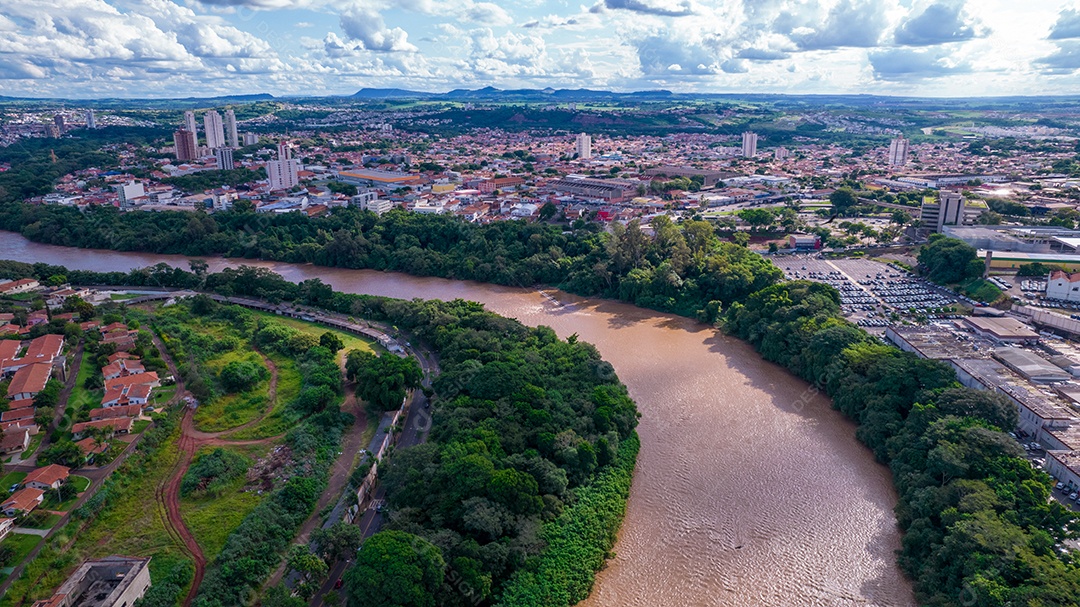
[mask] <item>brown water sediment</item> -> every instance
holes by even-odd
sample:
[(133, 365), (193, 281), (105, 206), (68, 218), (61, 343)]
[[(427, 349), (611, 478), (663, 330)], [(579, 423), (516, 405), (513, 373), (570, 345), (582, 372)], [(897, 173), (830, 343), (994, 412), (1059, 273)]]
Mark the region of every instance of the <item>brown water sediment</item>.
[[(693, 321), (606, 300), (587, 299), (548, 290), (562, 305), (553, 304), (536, 291), (406, 275), (267, 262), (209, 259), (211, 270), (242, 263), (267, 267), (294, 282), (316, 277), (342, 291), (408, 298), (468, 299), (482, 302), (491, 310), (530, 325), (550, 325), (562, 338), (575, 333), (595, 345), (628, 387), (642, 414), (639, 432), (643, 441), (626, 517), (616, 549), (617, 556), (599, 576), (587, 607), (691, 606), (872, 606), (907, 607), (915, 604), (910, 587), (894, 562), (900, 539), (892, 510), (896, 500), (888, 473), (854, 437), (854, 426), (829, 407), (828, 400), (781, 368), (764, 361), (749, 346)], [(85, 270), (122, 271), (163, 262), (186, 268), (186, 257), (82, 250), (35, 244), (15, 234), (0, 232), (0, 259), (49, 263)]]

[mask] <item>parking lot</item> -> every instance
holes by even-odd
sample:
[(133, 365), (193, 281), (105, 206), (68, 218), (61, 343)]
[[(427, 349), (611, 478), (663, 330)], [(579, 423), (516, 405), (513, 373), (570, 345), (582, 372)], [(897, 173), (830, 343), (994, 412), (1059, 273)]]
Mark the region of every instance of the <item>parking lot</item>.
[(897, 320), (928, 321), (959, 317), (953, 313), (952, 306), (963, 302), (961, 298), (949, 291), (912, 275), (899, 267), (864, 259), (849, 259), (827, 260), (816, 254), (774, 257), (773, 262), (783, 270), (789, 279), (806, 279), (829, 284), (838, 290), (841, 296), (841, 305), (844, 315), (860, 326), (883, 332), (884, 328)]

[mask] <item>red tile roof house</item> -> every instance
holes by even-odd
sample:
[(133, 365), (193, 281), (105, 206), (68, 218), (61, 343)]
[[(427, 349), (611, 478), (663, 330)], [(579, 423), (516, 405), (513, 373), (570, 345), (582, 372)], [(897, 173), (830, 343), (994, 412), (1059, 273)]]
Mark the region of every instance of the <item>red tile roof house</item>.
[(160, 386), (160, 382), (156, 372), (147, 372), (113, 379), (105, 381), (105, 386), (106, 390), (122, 386), (129, 386), (146, 385), (152, 387)]
[(7, 396), (10, 400), (32, 399), (44, 389), (51, 375), (52, 365), (43, 363), (36, 363), (19, 369), (14, 375), (8, 387)]
[(91, 410), (89, 414), (91, 421), (97, 421), (107, 419), (112, 419), (130, 417), (138, 417), (142, 411), (142, 405), (138, 404), (131, 404), (109, 407), (104, 407)]
[(42, 503), (44, 493), (41, 489), (28, 488), (24, 488), (17, 491), (7, 500), (0, 504), (0, 510), (6, 516), (10, 517), (27, 514), (33, 511), (36, 507)]
[(30, 441), (30, 432), (25, 428), (6, 429), (0, 439), (0, 453), (5, 454), (20, 453), (28, 448)]
[(85, 438), (75, 443), (80, 449), (87, 462), (93, 462), (93, 456), (105, 452), (108, 448), (108, 443), (103, 443), (97, 444), (94, 438)]
[(28, 408), (15, 409), (0, 413), (0, 422), (8, 422), (24, 420), (32, 420), (35, 414), (35, 410), (32, 406)]
[(75, 439), (79, 440), (85, 437), (89, 430), (95, 428), (101, 428), (109, 430), (113, 433), (126, 434), (132, 431), (134, 418), (116, 418), (114, 419), (106, 419), (79, 423), (72, 425), (72, 433)]
[(41, 490), (46, 491), (53, 489), (58, 489), (68, 478), (71, 470), (67, 467), (55, 464), (51, 464), (46, 466), (38, 468), (27, 475), (23, 481), (24, 486)]

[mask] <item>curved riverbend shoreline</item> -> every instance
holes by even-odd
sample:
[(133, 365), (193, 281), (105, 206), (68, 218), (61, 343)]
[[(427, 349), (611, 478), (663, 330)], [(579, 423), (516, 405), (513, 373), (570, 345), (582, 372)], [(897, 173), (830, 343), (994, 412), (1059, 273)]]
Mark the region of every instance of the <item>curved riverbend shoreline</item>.
[[(829, 401), (779, 366), (764, 361), (750, 346), (691, 320), (611, 301), (582, 298), (548, 289), (547, 296), (531, 290), (372, 271), (208, 258), (211, 271), (243, 264), (269, 268), (292, 282), (318, 277), (340, 291), (406, 298), (470, 299), (483, 303), (491, 310), (530, 325), (549, 325), (563, 338), (575, 333), (597, 346), (604, 359), (612, 363), (641, 410), (641, 452), (615, 558), (600, 575), (587, 605), (857, 605), (906, 606), (915, 604), (910, 587), (894, 562), (900, 536), (892, 510), (896, 501), (889, 474), (854, 437), (854, 425), (829, 407)], [(47, 263), (93, 271), (122, 271), (163, 262), (187, 269), (187, 257), (85, 250), (35, 244), (16, 234), (0, 233), (0, 259)]]

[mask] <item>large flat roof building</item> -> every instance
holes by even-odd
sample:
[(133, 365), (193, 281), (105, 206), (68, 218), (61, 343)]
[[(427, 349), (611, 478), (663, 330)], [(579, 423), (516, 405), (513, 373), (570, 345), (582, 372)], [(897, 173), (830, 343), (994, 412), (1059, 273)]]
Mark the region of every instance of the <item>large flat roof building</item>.
[(995, 358), (1026, 379), (1036, 383), (1050, 383), (1070, 380), (1073, 376), (1061, 368), (1033, 353), (1019, 348), (1000, 348), (994, 354)]
[(1014, 318), (1006, 317), (973, 316), (963, 318), (963, 323), (977, 334), (981, 336), (990, 338), (998, 342), (1009, 343), (1022, 343), (1039, 341), (1039, 334), (1026, 324)]

